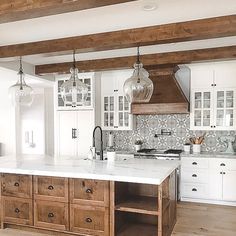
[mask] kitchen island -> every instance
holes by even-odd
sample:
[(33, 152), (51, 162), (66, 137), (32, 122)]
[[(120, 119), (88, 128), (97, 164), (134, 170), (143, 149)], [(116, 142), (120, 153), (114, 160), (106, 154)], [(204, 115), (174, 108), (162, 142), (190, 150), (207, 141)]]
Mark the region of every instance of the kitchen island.
[(55, 158), (47, 156), (33, 156), (1, 157), (0, 162), (1, 184), (1, 218), (2, 227), (9, 227), (48, 233), (58, 235), (105, 235), (130, 236), (134, 235), (157, 236), (170, 236), (176, 220), (176, 170), (179, 165), (178, 161), (127, 159), (113, 162), (66, 158)]

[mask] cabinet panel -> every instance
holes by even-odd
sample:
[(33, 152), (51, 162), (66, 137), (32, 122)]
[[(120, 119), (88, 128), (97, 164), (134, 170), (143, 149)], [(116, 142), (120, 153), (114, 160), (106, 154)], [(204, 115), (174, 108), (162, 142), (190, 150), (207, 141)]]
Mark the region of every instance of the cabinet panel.
[(57, 138), (58, 140), (57, 146), (58, 150), (58, 155), (61, 156), (76, 156), (77, 152), (77, 141), (75, 137), (75, 133), (77, 128), (77, 112), (75, 111), (61, 111), (57, 113), (58, 117), (58, 130), (57, 128), (58, 136)]
[(33, 215), (32, 200), (30, 199), (26, 199), (11, 197), (2, 197), (3, 217), (3, 222), (5, 223), (9, 223), (27, 225), (33, 225)]
[(220, 170), (216, 170), (210, 169), (209, 172), (209, 198), (215, 200), (222, 200), (222, 191), (223, 177)]
[(235, 127), (235, 107), (236, 109), (235, 100), (236, 90), (231, 88), (227, 89), (222, 89), (216, 88), (214, 93), (215, 95), (214, 101), (215, 119), (215, 125), (217, 129), (234, 129)]
[(109, 206), (109, 182), (107, 181), (92, 180), (74, 179), (70, 179), (70, 200), (72, 203), (79, 204), (85, 204), (101, 206)]
[(71, 215), (70, 229), (71, 231), (80, 233), (88, 235), (107, 236), (109, 235), (109, 213), (107, 208), (92, 206), (84, 206), (72, 204), (70, 209)]
[(23, 198), (32, 198), (32, 176), (27, 175), (9, 174), (2, 174), (2, 196), (22, 197)]
[(235, 185), (236, 175), (236, 171), (224, 171), (223, 174), (223, 200), (228, 201), (236, 201), (236, 190)]
[(34, 195), (35, 199), (44, 200), (50, 200), (62, 202), (68, 202), (68, 179), (66, 178), (52, 177), (39, 176), (35, 176), (34, 179)]
[(208, 188), (207, 184), (191, 183), (183, 183), (182, 186), (182, 197), (197, 198), (201, 198), (206, 199), (208, 196)]
[(200, 64), (198, 65), (191, 65), (189, 66), (191, 70), (191, 88), (193, 89), (197, 88), (197, 89), (201, 88), (206, 89), (206, 88), (210, 88), (214, 81), (214, 76), (213, 67), (209, 65), (206, 65)]
[(202, 90), (194, 90), (192, 91), (191, 102), (191, 115), (190, 113), (191, 119), (191, 129), (203, 129), (203, 130), (207, 129), (211, 129), (211, 125), (212, 127), (214, 123), (214, 119), (213, 106), (214, 106), (213, 99), (213, 91), (212, 89)]
[(49, 229), (68, 230), (69, 228), (69, 220), (68, 213), (69, 215), (68, 205), (67, 203), (63, 203), (46, 201), (42, 201), (36, 200), (34, 204), (34, 225), (38, 227), (49, 228)]
[[(61, 89), (62, 84), (70, 78), (70, 75), (68, 75), (61, 77), (57, 78), (56, 93), (56, 98), (57, 110), (68, 110), (68, 109), (72, 110), (79, 109), (92, 108), (93, 106), (93, 90), (94, 78), (93, 80), (94, 74), (92, 73), (80, 73), (79, 76), (80, 81), (87, 85), (88, 89), (88, 95), (86, 99), (83, 104), (78, 101), (77, 106), (76, 108), (71, 107), (72, 96), (71, 98), (70, 96), (69, 103), (67, 104), (62, 100)], [(77, 97), (82, 98), (82, 93)]]
[(191, 169), (183, 169), (182, 167), (181, 172), (181, 178), (183, 182), (200, 183), (208, 183), (208, 170)]
[(181, 161), (181, 166), (187, 168), (191, 168), (191, 170), (196, 169), (207, 169), (209, 165), (209, 159), (198, 158), (194, 158), (186, 157), (188, 158), (183, 158)]

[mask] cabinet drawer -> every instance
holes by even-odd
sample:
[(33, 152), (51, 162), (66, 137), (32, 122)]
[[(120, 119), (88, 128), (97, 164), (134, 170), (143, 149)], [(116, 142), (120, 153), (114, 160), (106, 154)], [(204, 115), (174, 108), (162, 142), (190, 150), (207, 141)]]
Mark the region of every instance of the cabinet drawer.
[(70, 225), (70, 231), (88, 235), (90, 235), (103, 236), (108, 235), (109, 227), (109, 217), (108, 208), (102, 207), (90, 206), (71, 204), (70, 211), (71, 216)]
[(68, 204), (66, 203), (52, 202), (48, 201), (44, 201), (36, 200), (34, 204), (34, 224), (37, 228), (38, 227), (61, 230), (68, 230), (69, 228), (68, 213), (69, 215)]
[(34, 179), (34, 189), (35, 199), (42, 200), (54, 201), (63, 202), (68, 202), (68, 179), (66, 178), (51, 177), (35, 176)]
[(5, 196), (19, 197), (26, 198), (32, 198), (32, 176), (26, 175), (8, 174), (2, 174), (2, 195)]
[(190, 167), (198, 169), (198, 168), (201, 169), (207, 169), (209, 165), (209, 161), (208, 159), (198, 158), (183, 158), (181, 161), (181, 166), (184, 167), (188, 167), (188, 168)]
[(224, 170), (231, 170), (236, 171), (236, 160), (234, 159), (218, 158), (214, 158), (210, 160), (210, 167), (211, 169)]
[(182, 186), (182, 197), (199, 198), (207, 199), (208, 197), (208, 189), (207, 184), (203, 184), (187, 183), (183, 183)]
[(100, 206), (109, 206), (109, 182), (107, 181), (92, 180), (74, 179), (70, 179), (70, 199), (71, 203), (78, 204), (86, 204)]
[(193, 183), (207, 183), (208, 181), (208, 170), (202, 169), (186, 169), (182, 168), (181, 171), (181, 180), (182, 182)]
[(3, 218), (3, 220), (4, 223), (9, 223), (27, 225), (33, 225), (33, 217), (32, 200), (30, 199), (26, 199), (11, 197), (2, 197)]

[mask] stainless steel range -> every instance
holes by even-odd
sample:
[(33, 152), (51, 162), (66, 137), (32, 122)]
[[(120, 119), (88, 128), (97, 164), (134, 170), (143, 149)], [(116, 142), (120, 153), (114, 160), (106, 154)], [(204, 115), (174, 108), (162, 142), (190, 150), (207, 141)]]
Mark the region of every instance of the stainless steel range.
[[(142, 149), (135, 153), (134, 156), (135, 158), (148, 159), (167, 160), (167, 161), (176, 160), (180, 160), (180, 155), (182, 152), (182, 150), (176, 149), (161, 150), (155, 149)], [(180, 170), (178, 167), (177, 172), (177, 199), (180, 200)]]

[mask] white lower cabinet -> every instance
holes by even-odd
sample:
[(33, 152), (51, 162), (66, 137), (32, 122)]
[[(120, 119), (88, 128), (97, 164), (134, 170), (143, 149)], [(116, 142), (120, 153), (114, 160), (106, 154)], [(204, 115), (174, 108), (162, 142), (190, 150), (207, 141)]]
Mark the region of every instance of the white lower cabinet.
[(235, 186), (236, 176), (236, 159), (216, 158), (199, 158), (183, 157), (181, 161), (181, 199), (185, 201), (193, 201), (211, 203), (219, 203), (231, 205), (236, 205), (236, 190)]
[(224, 171), (223, 174), (223, 200), (228, 201), (236, 201), (236, 189), (235, 185), (236, 179), (236, 171)]

